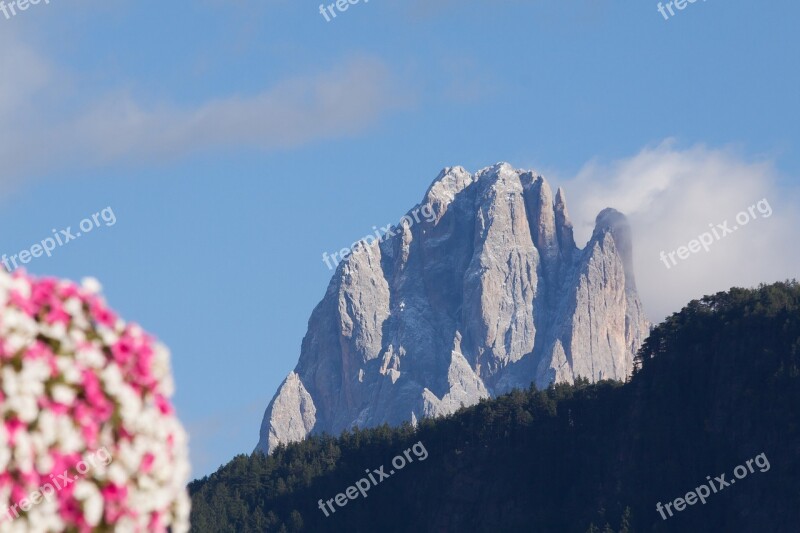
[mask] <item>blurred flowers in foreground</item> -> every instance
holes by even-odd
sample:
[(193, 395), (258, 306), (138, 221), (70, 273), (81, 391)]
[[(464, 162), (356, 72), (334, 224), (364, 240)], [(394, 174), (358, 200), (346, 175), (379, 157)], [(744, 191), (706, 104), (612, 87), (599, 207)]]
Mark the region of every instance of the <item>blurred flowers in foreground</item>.
[(186, 434), (175, 416), (170, 400), (173, 390), (168, 351), (137, 325), (124, 322), (104, 303), (97, 280), (87, 279), (81, 285), (49, 278), (36, 279), (19, 270), (11, 275), (0, 268), (0, 532), (127, 531), (131, 532), (188, 531), (189, 501), (186, 489), (189, 471)]

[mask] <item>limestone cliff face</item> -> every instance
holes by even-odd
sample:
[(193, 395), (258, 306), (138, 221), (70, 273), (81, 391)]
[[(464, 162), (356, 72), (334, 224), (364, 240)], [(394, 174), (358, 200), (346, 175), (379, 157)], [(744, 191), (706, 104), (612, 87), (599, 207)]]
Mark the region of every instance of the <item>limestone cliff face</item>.
[(594, 234), (584, 249), (576, 247), (563, 190), (554, 195), (544, 178), (500, 163), (473, 175), (459, 167), (444, 169), (427, 192), (420, 207), (434, 214), (420, 222), (391, 229), (393, 236), (353, 254), (340, 264), (321, 302), (312, 313), (296, 370), (286, 378), (267, 408), (257, 449), (268, 453), (279, 443), (302, 439), (310, 433), (338, 433), (353, 426), (366, 427), (446, 414), (484, 398), (535, 384), (543, 388), (554, 382), (570, 382), (579, 377), (623, 380), (631, 373), (633, 356), (650, 329), (636, 291), (632, 265), (630, 229), (624, 216), (610, 208), (598, 214)]

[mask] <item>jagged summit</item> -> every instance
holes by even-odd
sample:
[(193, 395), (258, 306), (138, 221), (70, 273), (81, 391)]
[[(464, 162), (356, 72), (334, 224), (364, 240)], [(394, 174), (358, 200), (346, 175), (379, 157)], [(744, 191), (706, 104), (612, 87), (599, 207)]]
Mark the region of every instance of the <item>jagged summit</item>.
[(627, 217), (615, 209), (611, 208), (606, 208), (597, 215), (592, 240), (598, 240), (603, 233), (608, 232), (612, 235), (618, 253), (622, 259), (626, 277), (626, 281), (630, 290), (635, 290), (635, 279), (633, 267), (633, 250), (631, 230)]
[(437, 201), (441, 204), (446, 205), (453, 201), (456, 195), (475, 182), (475, 177), (473, 176), (461, 166), (444, 168), (430, 186), (425, 196), (425, 202), (432, 204)]
[(268, 453), (279, 443), (301, 439), (313, 432), (338, 433), (351, 426), (368, 427), (384, 423), (397, 424), (422, 417), (449, 414), (464, 405), (534, 383), (539, 387), (580, 377), (625, 379), (632, 371), (632, 358), (649, 329), (634, 286), (629, 226), (623, 215), (611, 209), (599, 214), (594, 236), (583, 250), (576, 246), (563, 190), (554, 194), (544, 177), (499, 163), (472, 174), (460, 166), (445, 168), (432, 183), (419, 206), (431, 210), (434, 216), (412, 225), (402, 225), (393, 236), (371, 246), (370, 252), (348, 255), (334, 274), (325, 295), (312, 314), (296, 368), (283, 383), (265, 412), (258, 449)]
[(445, 167), (433, 181), (425, 195), (425, 202), (439, 201), (444, 204), (448, 204), (454, 200), (455, 196), (471, 185), (481, 182), (488, 181), (493, 184), (498, 183), (513, 187), (522, 185), (525, 179), (544, 179), (531, 171), (518, 170), (506, 162), (499, 162), (493, 165), (481, 169), (474, 174), (469, 173), (463, 166)]

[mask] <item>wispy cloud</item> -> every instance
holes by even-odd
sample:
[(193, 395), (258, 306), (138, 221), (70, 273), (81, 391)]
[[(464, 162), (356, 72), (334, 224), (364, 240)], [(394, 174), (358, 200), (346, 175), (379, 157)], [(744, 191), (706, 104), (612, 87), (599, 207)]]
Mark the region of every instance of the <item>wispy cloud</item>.
[(0, 39), (4, 52), (0, 57), (0, 138), (7, 140), (0, 145), (0, 157), (4, 162), (0, 172), (0, 195), (22, 181), (38, 174), (69, 168), (134, 160), (138, 161), (181, 156), (197, 151), (230, 147), (253, 147), (265, 150), (287, 149), (320, 140), (353, 136), (367, 130), (387, 114), (407, 104), (408, 99), (385, 64), (375, 57), (352, 57), (322, 72), (284, 79), (254, 94), (226, 95), (191, 107), (172, 102), (144, 102), (125, 90), (92, 93), (75, 96), (77, 89), (84, 87), (77, 75), (60, 71), (33, 49), (7, 35)]
[[(783, 184), (773, 162), (768, 159), (754, 160), (743, 156), (735, 149), (715, 149), (700, 145), (681, 150), (672, 139), (648, 148), (630, 158), (607, 164), (589, 163), (573, 178), (564, 183), (577, 237), (585, 241), (591, 233), (595, 215), (605, 207), (614, 207), (628, 215), (634, 234), (635, 269), (641, 297), (651, 319), (658, 320), (679, 309), (691, 299), (734, 286), (747, 286), (799, 276), (800, 250), (794, 245), (800, 238), (800, 214), (796, 209), (800, 191)], [(715, 243), (710, 250), (694, 254), (668, 269), (659, 257), (661, 251), (672, 251), (709, 230), (709, 225), (735, 220), (736, 214), (766, 198), (773, 210), (772, 216), (754, 221)]]
[(227, 144), (255, 146), (268, 149), (291, 147), (319, 139), (353, 135), (371, 125), (385, 112), (395, 107), (398, 101), (392, 93), (389, 71), (380, 61), (373, 59), (355, 59), (322, 74), (286, 80), (258, 94), (251, 96), (234, 96), (205, 103), (195, 108), (187, 109), (169, 105), (146, 108), (127, 95), (108, 96), (70, 125), (88, 146), (101, 147), (101, 153), (109, 159), (125, 155), (171, 155)]

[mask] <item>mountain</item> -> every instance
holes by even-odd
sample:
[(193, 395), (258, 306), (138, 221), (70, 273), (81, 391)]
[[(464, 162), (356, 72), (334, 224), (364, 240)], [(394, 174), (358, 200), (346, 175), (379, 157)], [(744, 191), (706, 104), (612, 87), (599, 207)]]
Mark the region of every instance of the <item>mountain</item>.
[(313, 433), (337, 434), (355, 426), (363, 428), (445, 415), (484, 399), (534, 384), (542, 389), (554, 382), (572, 383), (576, 378), (625, 380), (631, 373), (633, 357), (650, 329), (636, 291), (632, 262), (631, 231), (624, 216), (611, 208), (599, 213), (593, 235), (583, 250), (576, 246), (563, 192), (560, 188), (554, 198), (549, 184), (540, 176), (501, 163), (472, 174), (460, 167), (445, 168), (427, 190), (423, 200), (378, 242), (365, 243), (340, 263), (323, 298), (311, 315), (296, 369), (286, 378), (265, 411), (257, 449), (269, 454), (279, 443), (296, 442)]
[[(270, 457), (258, 452), (237, 457), (214, 474), (191, 483), (193, 532), (301, 532), (561, 532), (795, 533), (800, 522), (800, 362), (800, 284), (793, 282), (763, 286), (754, 290), (736, 289), (693, 301), (654, 329), (636, 358), (638, 368), (627, 384), (609, 381), (554, 385), (545, 390), (518, 390), (441, 418), (420, 420), (418, 424), (349, 431), (337, 438), (323, 435), (277, 448)], [(344, 495), (342, 507), (334, 499), (384, 465), (387, 475), (407, 449), (412, 461), (355, 498)], [(692, 504), (674, 504), (703, 485), (704, 501), (695, 498)], [(331, 498), (336, 512), (321, 510)]]

